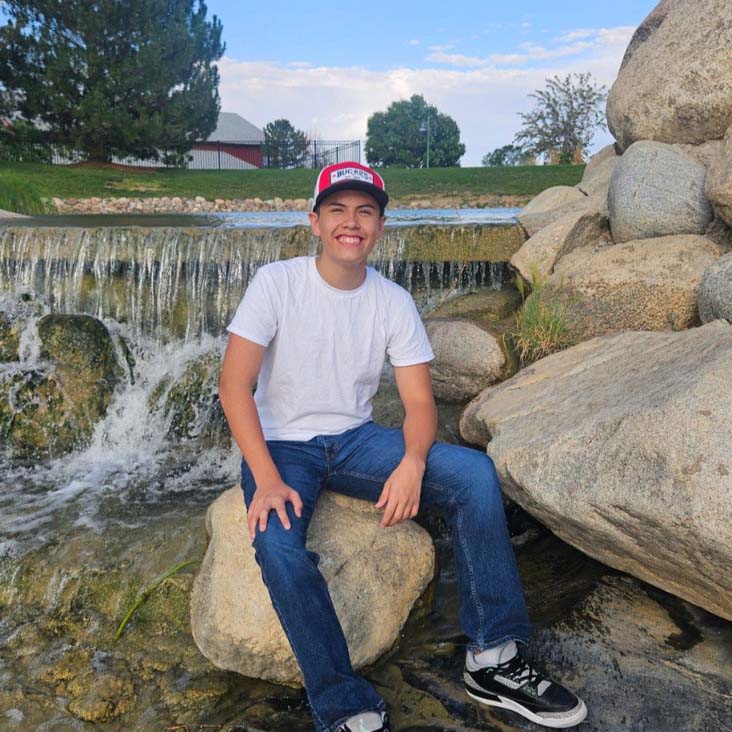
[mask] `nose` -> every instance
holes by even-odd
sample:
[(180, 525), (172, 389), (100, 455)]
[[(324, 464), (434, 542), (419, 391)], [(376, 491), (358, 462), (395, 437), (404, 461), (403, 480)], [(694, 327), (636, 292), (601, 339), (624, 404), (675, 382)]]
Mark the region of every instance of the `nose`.
[(348, 228), (357, 228), (360, 226), (357, 215), (357, 211), (353, 210), (346, 210), (342, 224)]

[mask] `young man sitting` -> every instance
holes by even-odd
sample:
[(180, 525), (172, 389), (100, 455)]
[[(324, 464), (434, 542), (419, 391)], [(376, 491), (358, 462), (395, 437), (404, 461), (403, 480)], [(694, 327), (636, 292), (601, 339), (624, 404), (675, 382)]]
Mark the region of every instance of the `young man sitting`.
[[(310, 227), (322, 244), (321, 255), (275, 262), (258, 269), (231, 323), (220, 383), (220, 397), (233, 435), (242, 453), (241, 484), (247, 508), (247, 522), (260, 571), (301, 670), (317, 732), (385, 732), (391, 729), (384, 702), (369, 683), (352, 670), (346, 642), (315, 555), (306, 549), (306, 532), (320, 492), (327, 489), (372, 501), (382, 513), (381, 526), (386, 530), (430, 506), (442, 507), (449, 517), (459, 582), (461, 627), (469, 639), (464, 676), (467, 694), (483, 704), (509, 709), (547, 727), (573, 727), (586, 717), (585, 704), (566, 688), (543, 677), (524, 660), (520, 646), (529, 640), (530, 626), (505, 519), (498, 479), (491, 459), (481, 451), (435, 442), (437, 419), (428, 363), (434, 356), (410, 293), (367, 266), (367, 258), (383, 233), (388, 198), (382, 178), (373, 170), (355, 162), (324, 167), (316, 181)], [(402, 429), (385, 428), (371, 421), (371, 405), (387, 355), (406, 414)]]

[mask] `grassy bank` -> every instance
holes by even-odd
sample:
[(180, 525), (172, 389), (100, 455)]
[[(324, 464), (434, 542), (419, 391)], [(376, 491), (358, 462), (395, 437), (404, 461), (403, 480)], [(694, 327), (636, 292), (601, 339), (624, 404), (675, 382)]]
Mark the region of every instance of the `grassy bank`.
[[(0, 207), (21, 212), (37, 212), (29, 208), (42, 198), (138, 197), (175, 196), (190, 198), (200, 195), (207, 199), (274, 198), (309, 198), (312, 194), (315, 172), (309, 169), (228, 171), (144, 170), (121, 170), (112, 168), (71, 167), (29, 163), (0, 163)], [(553, 185), (575, 185), (581, 178), (584, 166), (525, 166), (501, 168), (461, 168), (418, 170), (391, 168), (383, 171), (391, 197), (450, 195), (454, 194), (535, 195)], [(14, 191), (24, 193), (11, 200)]]

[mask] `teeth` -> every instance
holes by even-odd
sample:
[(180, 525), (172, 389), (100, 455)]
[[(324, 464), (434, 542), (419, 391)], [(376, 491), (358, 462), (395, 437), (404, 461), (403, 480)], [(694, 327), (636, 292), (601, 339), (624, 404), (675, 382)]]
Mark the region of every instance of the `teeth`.
[(344, 236), (340, 237), (340, 241), (351, 244), (356, 244), (360, 242), (360, 238), (356, 237), (347, 237)]

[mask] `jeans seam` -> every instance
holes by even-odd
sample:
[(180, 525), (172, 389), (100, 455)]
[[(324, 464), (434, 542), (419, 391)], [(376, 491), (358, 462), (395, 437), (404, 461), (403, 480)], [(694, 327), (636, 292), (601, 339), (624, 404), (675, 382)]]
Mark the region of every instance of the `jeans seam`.
[(347, 715), (336, 721), (332, 726), (325, 729), (324, 732), (336, 732), (337, 728), (353, 716), (364, 714), (371, 712), (380, 713), (386, 711), (384, 702), (372, 708), (362, 709)]
[(454, 500), (450, 501), (457, 507), (457, 520), (456, 524), (459, 536), (459, 541), (465, 557), (470, 583), (471, 598), (472, 598), (477, 610), (479, 621), (479, 626), (478, 637), (475, 641), (482, 645), (485, 622), (484, 612), (477, 593), (477, 589), (475, 583), (473, 565), (464, 537), (462, 526), (462, 518), (463, 514), (462, 507)]
[[(290, 633), (284, 618), (273, 595), (270, 592), (271, 601), (281, 623), (283, 629), (287, 637), (290, 647), (298, 665), (299, 666), (292, 642)], [(323, 729), (327, 731), (329, 729), (320, 717), (312, 704), (310, 706), (312, 715)], [(269, 584), (265, 579), (265, 583), (268, 587)], [(264, 569), (261, 570), (264, 576)]]

